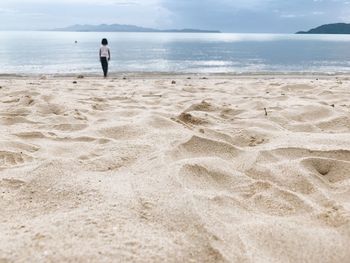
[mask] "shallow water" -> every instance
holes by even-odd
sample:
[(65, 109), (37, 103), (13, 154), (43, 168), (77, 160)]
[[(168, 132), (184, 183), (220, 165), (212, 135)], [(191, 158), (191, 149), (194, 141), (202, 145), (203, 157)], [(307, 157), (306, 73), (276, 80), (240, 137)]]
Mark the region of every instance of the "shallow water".
[(112, 56), (110, 67), (111, 72), (131, 71), (160, 72), (237, 73), (272, 72), (333, 73), (350, 73), (350, 35), (309, 35), (275, 34), (236, 34), (148, 33), (106, 33), (84, 32), (0, 32), (0, 74), (9, 73), (19, 74), (24, 73), (96, 73), (101, 71), (98, 56), (98, 52), (101, 38), (105, 37), (109, 39)]

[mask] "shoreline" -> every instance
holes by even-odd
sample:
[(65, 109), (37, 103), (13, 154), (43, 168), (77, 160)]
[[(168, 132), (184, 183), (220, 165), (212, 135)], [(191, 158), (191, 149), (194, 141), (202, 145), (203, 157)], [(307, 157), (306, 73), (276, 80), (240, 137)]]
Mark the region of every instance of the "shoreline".
[[(258, 72), (236, 73), (232, 72), (228, 73), (200, 73), (202, 72), (195, 73), (187, 72), (189, 73), (177, 72), (137, 72), (122, 71), (120, 72), (113, 72), (109, 73), (108, 79), (113, 79), (123, 77), (147, 78), (168, 77), (201, 77), (224, 78), (237, 78), (241, 77), (246, 78), (253, 77), (269, 78), (267, 77), (290, 78), (309, 78), (320, 77), (324, 78), (341, 77), (345, 78), (350, 77), (350, 72), (346, 73), (342, 72), (335, 73), (319, 72)], [(53, 78), (77, 78), (78, 76), (82, 76), (85, 78), (97, 78), (102, 77), (102, 73), (86, 73), (83, 72), (79, 73), (55, 73), (51, 74), (47, 73), (42, 74), (36, 73), (8, 73), (0, 73), (0, 78), (38, 78), (42, 77)]]

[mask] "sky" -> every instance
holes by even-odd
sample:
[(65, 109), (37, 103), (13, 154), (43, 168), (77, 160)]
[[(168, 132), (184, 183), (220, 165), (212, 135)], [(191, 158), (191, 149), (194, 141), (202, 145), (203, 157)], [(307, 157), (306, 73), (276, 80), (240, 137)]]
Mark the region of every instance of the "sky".
[(77, 24), (127, 24), (164, 29), (184, 28), (213, 29), (220, 30), (224, 32), (277, 33), (293, 33), (300, 30), (307, 30), (323, 24), (339, 22), (350, 22), (350, 0), (0, 0), (0, 30), (28, 30), (57, 28)]

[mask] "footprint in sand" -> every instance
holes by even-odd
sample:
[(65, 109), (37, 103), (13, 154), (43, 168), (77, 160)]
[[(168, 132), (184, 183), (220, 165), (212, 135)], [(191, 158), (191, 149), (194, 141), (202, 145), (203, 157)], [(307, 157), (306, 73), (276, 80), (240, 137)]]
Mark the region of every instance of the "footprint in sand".
[(16, 152), (21, 152), (25, 151), (33, 153), (34, 152), (38, 151), (40, 148), (41, 147), (31, 144), (29, 144), (16, 141), (0, 141), (0, 147), (9, 151)]
[(10, 99), (2, 101), (2, 103), (9, 104), (14, 103), (18, 103), (20, 100), (20, 98), (10, 98)]
[(14, 167), (21, 165), (32, 160), (32, 157), (22, 152), (1, 151), (0, 151), (0, 170)]
[(35, 131), (31, 131), (29, 132), (22, 132), (14, 134), (16, 136), (23, 139), (41, 139), (46, 138), (48, 137), (41, 132)]
[(237, 157), (242, 151), (234, 146), (228, 143), (217, 140), (214, 140), (201, 137), (194, 135), (187, 141), (177, 146), (172, 152), (173, 158), (177, 159), (181, 159), (201, 157), (211, 157), (224, 159), (231, 160)]
[(332, 227), (340, 227), (346, 224), (349, 224), (350, 220), (350, 214), (343, 206), (333, 205), (334, 206), (326, 207), (322, 213), (317, 214), (317, 219), (324, 223), (325, 224)]
[[(227, 170), (221, 169), (216, 165), (211, 165), (206, 162), (195, 161), (190, 163), (184, 164), (178, 173), (179, 180), (184, 187), (190, 190), (199, 190), (203, 192), (210, 192), (215, 193), (220, 192), (224, 192), (228, 193), (232, 192), (236, 183), (235, 183), (238, 178), (244, 181), (244, 176), (237, 172), (233, 174), (229, 173)], [(225, 166), (225, 164), (222, 165)]]
[(18, 116), (13, 116), (9, 117), (4, 117), (0, 118), (0, 122), (4, 124), (5, 125), (12, 125), (24, 123), (31, 124), (36, 124), (37, 122), (32, 121), (24, 117)]
[[(317, 188), (315, 184), (309, 174), (304, 172), (304, 169), (298, 165), (298, 160), (293, 162), (278, 162), (274, 163), (270, 162), (263, 162), (259, 164), (255, 163), (251, 167), (244, 171), (245, 175), (246, 175), (254, 180), (261, 181), (265, 181), (272, 182), (276, 185), (282, 188), (301, 194), (305, 195), (309, 195), (313, 194), (317, 192)], [(289, 173), (286, 176), (286, 171)]]
[(79, 124), (63, 123), (64, 124), (59, 124), (52, 126), (53, 129), (66, 132), (79, 131), (84, 129), (88, 127), (88, 125), (86, 124)]
[(31, 111), (25, 108), (20, 108), (14, 107), (9, 109), (5, 111), (7, 112), (0, 112), (0, 116), (9, 117), (11, 118), (16, 117), (24, 117), (28, 116), (31, 112)]
[(63, 115), (66, 111), (66, 107), (63, 105), (56, 104), (52, 103), (47, 103), (45, 104), (37, 104), (36, 106), (38, 110), (38, 114), (39, 113), (43, 115)]
[(224, 107), (226, 108), (221, 109), (220, 116), (221, 118), (226, 119), (232, 119), (240, 114), (244, 112), (244, 110), (235, 109)]
[(19, 102), (19, 106), (20, 105), (24, 107), (31, 106), (35, 104), (35, 100), (29, 95), (25, 95), (27, 96), (22, 97)]
[(198, 117), (196, 117), (189, 113), (183, 112), (175, 119), (174, 120), (180, 123), (194, 125), (198, 125), (207, 123), (208, 122), (203, 119)]
[(108, 127), (103, 129), (99, 131), (99, 133), (107, 138), (118, 140), (132, 140), (143, 137), (145, 133), (145, 132), (144, 128), (133, 125), (122, 125), (120, 126)]
[(91, 106), (93, 110), (98, 111), (103, 111), (107, 110), (109, 106), (107, 104), (103, 103), (95, 103)]
[(304, 159), (301, 163), (309, 170), (319, 177), (323, 181), (329, 184), (341, 184), (346, 182), (344, 181), (348, 181), (348, 186), (350, 182), (349, 180), (350, 178), (350, 162), (327, 158), (311, 158)]
[(148, 220), (150, 220), (152, 217), (152, 209), (156, 206), (155, 203), (148, 200), (142, 199), (144, 198), (139, 198), (139, 206), (137, 210), (141, 219)]
[(251, 136), (250, 139), (250, 141), (248, 145), (251, 147), (254, 147), (264, 143), (265, 141), (265, 139), (263, 138), (258, 138), (254, 136)]
[(21, 187), (26, 184), (24, 181), (12, 178), (6, 178), (1, 180), (0, 181), (0, 187), (12, 189), (17, 189)]
[(235, 188), (235, 193), (237, 193), (243, 198), (242, 203), (250, 207), (250, 209), (254, 210), (259, 213), (264, 213), (270, 215), (280, 216), (293, 215), (303, 213), (307, 213), (312, 211), (312, 207), (303, 200), (301, 196), (291, 191), (285, 190), (281, 188), (266, 181), (256, 181), (246, 185), (243, 184)]
[(87, 121), (88, 119), (84, 114), (77, 109), (74, 109), (74, 118), (78, 120), (82, 120)]

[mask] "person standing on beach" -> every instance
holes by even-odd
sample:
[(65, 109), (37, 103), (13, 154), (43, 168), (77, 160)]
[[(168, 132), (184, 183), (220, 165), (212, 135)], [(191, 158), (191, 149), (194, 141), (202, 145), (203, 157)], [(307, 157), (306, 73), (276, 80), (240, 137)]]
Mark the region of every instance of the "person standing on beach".
[(108, 63), (110, 60), (111, 59), (110, 50), (108, 46), (108, 40), (104, 38), (101, 43), (102, 44), (99, 53), (100, 61), (101, 63), (105, 79), (107, 77), (108, 71)]

